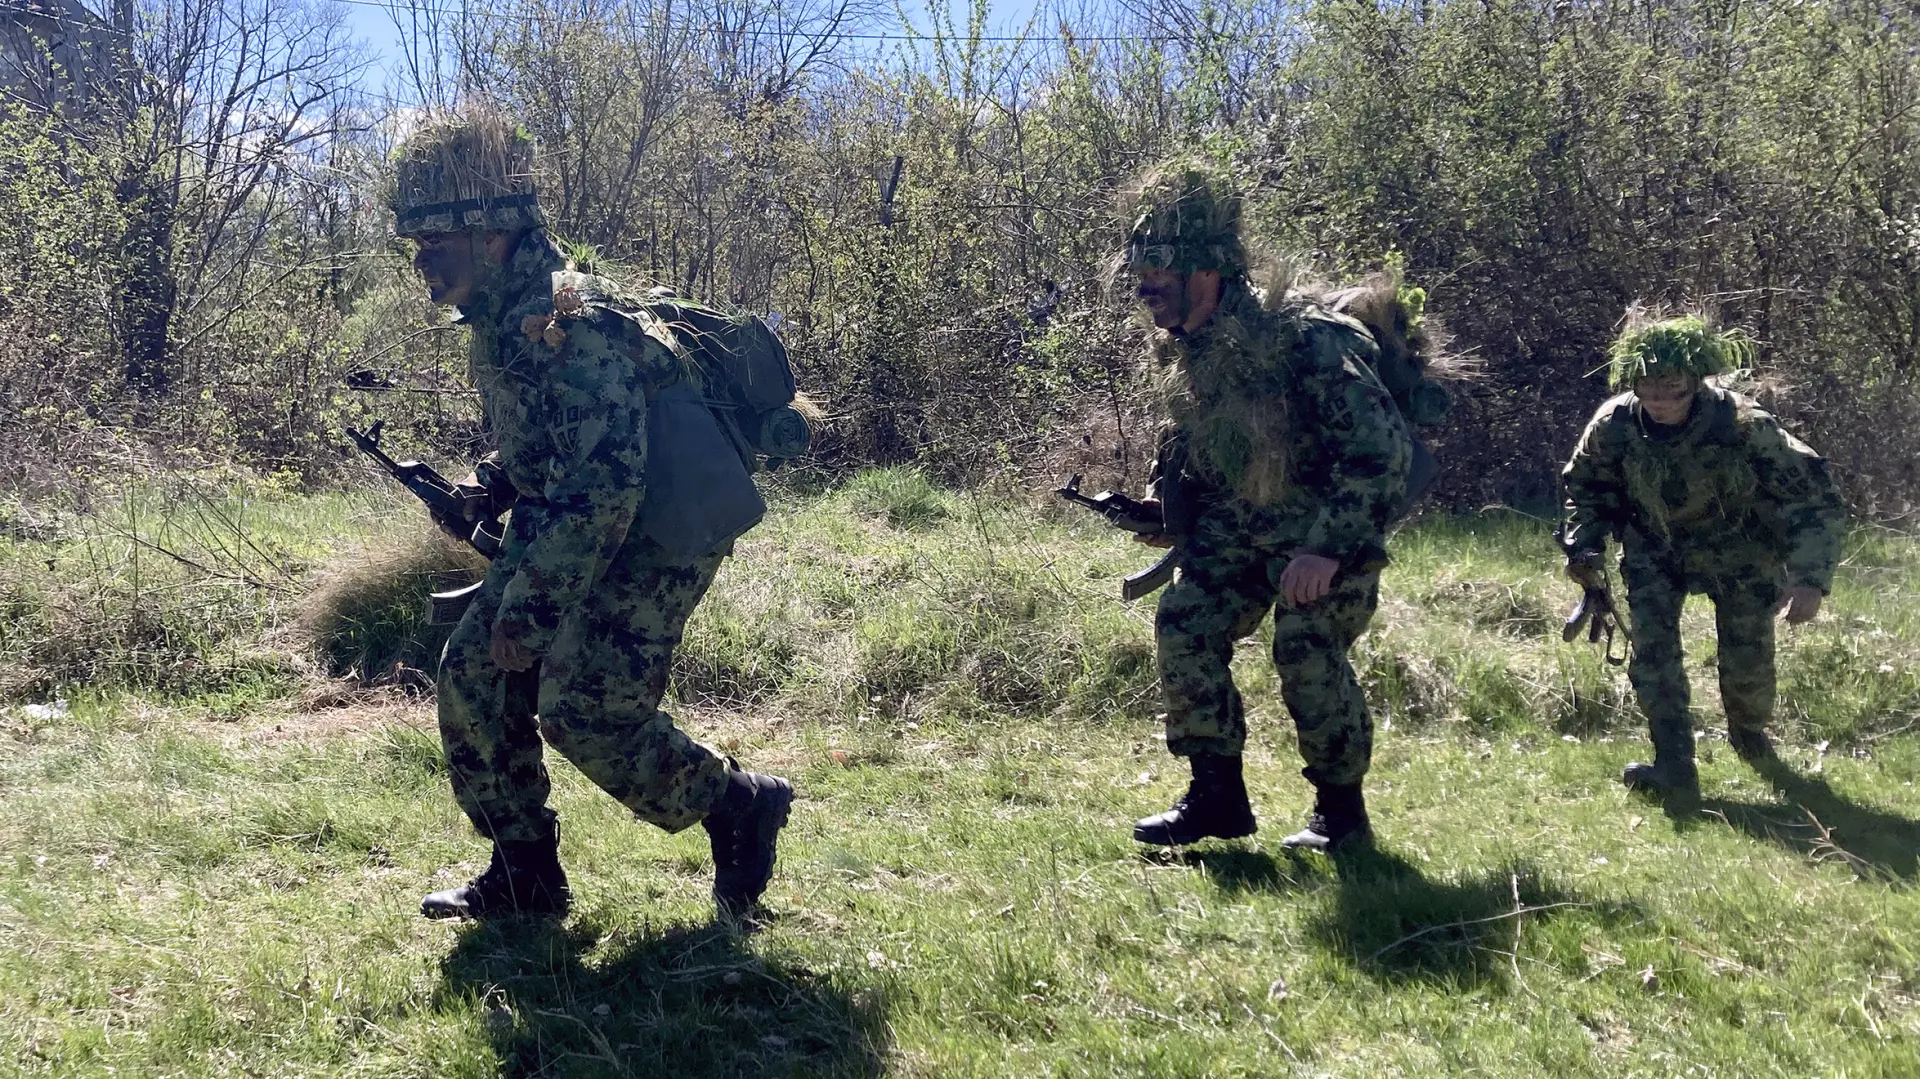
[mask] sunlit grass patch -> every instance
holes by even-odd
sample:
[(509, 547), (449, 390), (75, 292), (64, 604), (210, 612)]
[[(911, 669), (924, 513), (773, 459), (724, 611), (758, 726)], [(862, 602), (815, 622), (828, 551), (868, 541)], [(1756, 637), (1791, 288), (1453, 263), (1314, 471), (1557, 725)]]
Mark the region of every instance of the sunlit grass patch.
[[(978, 493), (934, 491), (948, 515), (903, 526), (854, 484), (813, 498), (784, 497), (728, 563), (689, 629), (670, 704), (693, 735), (795, 779), (801, 792), (761, 933), (739, 938), (712, 927), (705, 834), (653, 831), (550, 756), (577, 911), (561, 926), (430, 924), (415, 914), (420, 893), (470, 877), (487, 857), (447, 795), (445, 765), (425, 704), (349, 702), (353, 723), (292, 711), (291, 682), (222, 680), (143, 693), (74, 686), (65, 709), (5, 715), (0, 806), (0, 1061), (20, 1074), (335, 1075), (1485, 1075), (1908, 1075), (1920, 1041), (1919, 738), (1914, 735), (1913, 541), (1858, 532), (1822, 621), (1781, 635), (1783, 764), (1755, 772), (1712, 735), (1702, 738), (1703, 804), (1668, 808), (1620, 789), (1619, 767), (1645, 750), (1624, 674), (1591, 645), (1562, 645), (1555, 624), (1574, 599), (1542, 523), (1511, 515), (1419, 520), (1393, 538), (1380, 615), (1353, 655), (1380, 727), (1369, 788), (1379, 848), (1329, 859), (1279, 849), (1309, 804), (1261, 627), (1235, 661), (1251, 714), (1247, 772), (1262, 830), (1251, 841), (1149, 853), (1130, 841), (1131, 820), (1167, 806), (1186, 778), (1159, 738), (1150, 604), (1121, 604), (1117, 578), (1156, 555), (1096, 523)], [(1718, 730), (1709, 621), (1696, 603), (1684, 623), (1702, 727)], [(323, 526), (300, 508), (299, 526), (361, 541), (420, 527), (416, 516), (346, 516)], [(255, 625), (283, 624), (292, 601), (251, 588)], [(247, 629), (227, 647), (271, 651), (286, 638)]]

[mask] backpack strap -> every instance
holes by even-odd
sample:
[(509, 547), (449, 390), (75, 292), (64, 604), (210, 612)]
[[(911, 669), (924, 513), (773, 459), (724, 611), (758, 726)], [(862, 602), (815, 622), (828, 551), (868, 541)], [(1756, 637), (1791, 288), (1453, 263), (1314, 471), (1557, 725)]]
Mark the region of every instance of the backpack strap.
[[(702, 390), (702, 382), (685, 346), (659, 317), (608, 278), (571, 269), (552, 272), (551, 287), (556, 318), (599, 318), (617, 328), (616, 335), (629, 341), (629, 351), (648, 395), (686, 384)], [(661, 345), (664, 351), (644, 347), (645, 339)]]

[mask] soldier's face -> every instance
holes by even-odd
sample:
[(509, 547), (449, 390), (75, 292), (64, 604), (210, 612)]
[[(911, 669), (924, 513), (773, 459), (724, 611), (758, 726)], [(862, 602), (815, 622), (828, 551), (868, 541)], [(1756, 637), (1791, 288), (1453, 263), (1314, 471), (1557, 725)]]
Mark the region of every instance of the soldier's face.
[(1635, 382), (1634, 392), (1646, 414), (1655, 422), (1665, 425), (1677, 425), (1688, 418), (1699, 383), (1693, 376), (1679, 375), (1669, 375), (1657, 377), (1641, 378)]
[(1170, 269), (1149, 269), (1143, 271), (1135, 291), (1137, 298), (1145, 305), (1154, 324), (1161, 329), (1170, 329), (1182, 324), (1187, 314), (1187, 289), (1184, 275)]
[(470, 232), (453, 233), (431, 233), (416, 238), (416, 252), (411, 263), (428, 287), (432, 302), (457, 307), (472, 300), (477, 267), (477, 250)]

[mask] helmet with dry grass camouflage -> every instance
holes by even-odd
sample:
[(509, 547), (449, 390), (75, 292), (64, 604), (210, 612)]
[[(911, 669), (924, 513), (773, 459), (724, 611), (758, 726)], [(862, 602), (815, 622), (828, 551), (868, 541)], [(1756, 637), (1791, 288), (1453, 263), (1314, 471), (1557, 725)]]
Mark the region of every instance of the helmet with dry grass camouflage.
[(1249, 263), (1240, 232), (1242, 200), (1230, 181), (1215, 168), (1196, 159), (1184, 158), (1167, 161), (1149, 170), (1122, 195), (1122, 217), (1131, 223), (1130, 234), (1120, 262), (1127, 271), (1140, 272), (1152, 269), (1168, 269), (1183, 273), (1212, 269), (1230, 277), (1246, 273)]
[(395, 216), (395, 232), (403, 237), (478, 229), (507, 232), (544, 225), (533, 178), (534, 141), (529, 133), (500, 113), (479, 106), (431, 117), (396, 151), (389, 202)]

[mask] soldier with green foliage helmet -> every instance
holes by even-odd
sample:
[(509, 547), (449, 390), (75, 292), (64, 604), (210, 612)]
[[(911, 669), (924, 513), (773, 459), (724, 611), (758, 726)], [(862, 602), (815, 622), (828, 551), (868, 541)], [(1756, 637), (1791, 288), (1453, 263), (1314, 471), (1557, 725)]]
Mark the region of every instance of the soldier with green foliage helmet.
[[(469, 884), (428, 895), (421, 906), (427, 917), (564, 914), (570, 901), (541, 746), (542, 738), (641, 819), (673, 832), (698, 822), (709, 832), (715, 864), (714, 896), (723, 914), (747, 910), (765, 890), (794, 792), (786, 780), (748, 772), (689, 738), (659, 706), (684, 625), (754, 512), (735, 513), (702, 533), (688, 533), (683, 514), (653, 511), (661, 485), (660, 458), (741, 463), (723, 443), (686, 448), (683, 439), (720, 437), (672, 331), (637, 305), (619, 301), (611, 282), (576, 271), (548, 233), (533, 179), (533, 142), (526, 132), (492, 110), (474, 107), (430, 118), (395, 155), (391, 200), (396, 232), (415, 246), (413, 261), (436, 303), (454, 307), (471, 337), (469, 365), (513, 508), (504, 544), (447, 645), (438, 672), (438, 714), (454, 796), (477, 830), (493, 844), (490, 865)], [(758, 506), (744, 468), (728, 479)], [(692, 407), (665, 411), (661, 405), (691, 396)]]
[(1687, 594), (1706, 594), (1714, 602), (1720, 689), (1732, 748), (1745, 759), (1762, 763), (1773, 755), (1766, 729), (1775, 699), (1774, 616), (1783, 610), (1790, 625), (1814, 619), (1832, 582), (1846, 516), (1825, 461), (1749, 398), (1707, 381), (1751, 365), (1755, 345), (1739, 330), (1719, 328), (1699, 313), (1674, 315), (1635, 306), (1609, 352), (1609, 385), (1619, 394), (1599, 407), (1563, 472), (1567, 513), (1560, 532), (1569, 577), (1586, 586), (1604, 585), (1607, 539), (1619, 539), (1633, 633), (1629, 675), (1650, 728), (1654, 760), (1627, 766), (1622, 780), (1636, 789), (1686, 794), (1697, 790), (1689, 685), (1681, 650), (1680, 615)]
[[(1189, 760), (1192, 782), (1170, 810), (1138, 821), (1133, 835), (1143, 843), (1175, 845), (1251, 835), (1257, 827), (1243, 777), (1244, 705), (1229, 669), (1235, 646), (1271, 610), (1275, 623), (1272, 655), (1316, 799), (1305, 829), (1282, 840), (1288, 848), (1325, 849), (1371, 835), (1361, 787), (1371, 756), (1372, 724), (1348, 652), (1376, 609), (1386, 529), (1405, 502), (1414, 444), (1400, 405), (1375, 371), (1380, 355), (1374, 335), (1359, 319), (1337, 312), (1329, 296), (1279, 279), (1256, 287), (1241, 230), (1241, 198), (1215, 169), (1195, 161), (1175, 161), (1154, 169), (1124, 195), (1123, 220), (1132, 226), (1116, 267), (1130, 275), (1154, 327), (1149, 340), (1168, 413), (1148, 507), (1164, 521), (1163, 534), (1144, 538), (1178, 551), (1178, 571), (1158, 603), (1156, 637), (1169, 751)], [(1376, 313), (1401, 312), (1396, 279), (1384, 279), (1343, 299)]]

